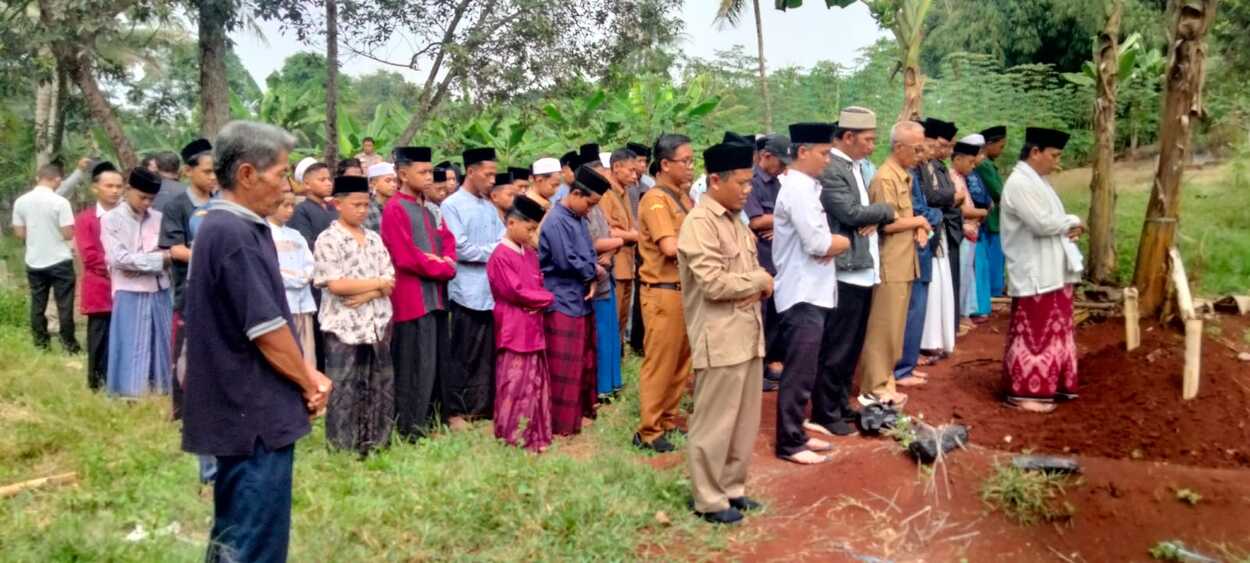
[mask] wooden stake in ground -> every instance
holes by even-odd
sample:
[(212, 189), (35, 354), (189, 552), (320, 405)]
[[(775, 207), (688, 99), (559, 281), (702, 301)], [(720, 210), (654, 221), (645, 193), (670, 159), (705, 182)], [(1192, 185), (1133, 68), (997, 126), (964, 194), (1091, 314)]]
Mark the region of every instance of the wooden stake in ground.
[(1171, 277), (1176, 289), (1176, 302), (1179, 313), (1185, 324), (1185, 359), (1183, 372), (1182, 399), (1187, 400), (1195, 398), (1199, 390), (1201, 350), (1203, 329), (1203, 320), (1197, 313), (1189, 286), (1182, 258), (1177, 248), (1173, 247), (1168, 254), (1171, 266)]
[(1124, 290), (1124, 307), (1126, 350), (1131, 352), (1140, 346), (1140, 319), (1138, 303), (1138, 289), (1129, 287)]
[(77, 481), (77, 472), (68, 472), (60, 474), (29, 480), (0, 487), (0, 498), (6, 498), (14, 496), (24, 491), (30, 490), (47, 486), (61, 485), (73, 483)]
[(1202, 116), (1201, 91), (1205, 75), (1206, 44), (1205, 37), (1215, 17), (1217, 0), (1170, 0), (1169, 8), (1172, 24), (1169, 34), (1169, 57), (1164, 90), (1165, 101), (1159, 125), (1159, 140), (1160, 152), (1149, 204), (1138, 249), (1133, 285), (1139, 289), (1141, 315), (1152, 316), (1158, 314), (1167, 296), (1167, 255), (1175, 240), (1181, 197), (1181, 176), (1189, 147), (1192, 121)]

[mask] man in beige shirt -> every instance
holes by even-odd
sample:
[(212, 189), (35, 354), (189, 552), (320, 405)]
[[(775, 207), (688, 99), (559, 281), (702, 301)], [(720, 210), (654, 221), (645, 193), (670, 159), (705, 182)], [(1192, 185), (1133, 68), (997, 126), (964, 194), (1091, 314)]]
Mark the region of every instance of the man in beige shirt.
[(742, 512), (761, 506), (745, 495), (747, 468), (759, 428), (764, 340), (760, 301), (772, 295), (772, 277), (759, 265), (754, 234), (737, 218), (751, 189), (753, 146), (721, 143), (704, 151), (708, 190), (698, 206), (689, 213), (677, 237), (678, 271), (682, 287), (682, 306), (695, 374), (694, 407), (690, 417), (687, 456), (693, 491), (693, 511), (711, 523), (730, 524), (742, 520)]
[(894, 366), (903, 353), (903, 340), (912, 283), (918, 276), (917, 247), (927, 244), (931, 228), (926, 219), (915, 215), (912, 202), (912, 181), (907, 171), (919, 161), (919, 151), (924, 141), (924, 129), (918, 122), (904, 121), (896, 124), (891, 131), (891, 153), (874, 177), (869, 190), (870, 202), (889, 204), (895, 211), (895, 221), (882, 227), (880, 239), (880, 269), (881, 283), (874, 288), (861, 359), (862, 368), (860, 385), (861, 402), (886, 402), (901, 406), (908, 398), (895, 390)]

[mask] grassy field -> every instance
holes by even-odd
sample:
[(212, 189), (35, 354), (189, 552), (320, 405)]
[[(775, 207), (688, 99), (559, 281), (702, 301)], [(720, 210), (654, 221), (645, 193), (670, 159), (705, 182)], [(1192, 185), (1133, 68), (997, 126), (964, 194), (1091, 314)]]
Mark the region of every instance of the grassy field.
[[(1215, 297), (1231, 293), (1247, 293), (1250, 289), (1250, 202), (1250, 185), (1245, 168), (1250, 161), (1243, 160), (1186, 171), (1182, 196), (1179, 246), (1196, 293)], [(1149, 198), (1154, 171), (1152, 160), (1116, 164), (1115, 170), (1118, 198), (1116, 209), (1116, 241), (1120, 283), (1131, 283), (1141, 230)], [(1090, 169), (1085, 168), (1063, 172), (1052, 179), (1069, 212), (1084, 217), (1088, 216)]]
[[(688, 486), (682, 466), (656, 471), (629, 444), (637, 414), (636, 362), (626, 367), (628, 393), (579, 438), (559, 441), (549, 454), (535, 456), (494, 442), (486, 424), (459, 434), (442, 434), (415, 445), (397, 445), (362, 462), (352, 455), (328, 451), (320, 427), (299, 443), (296, 457), (292, 561), (446, 559), (501, 560), (630, 560), (644, 553), (651, 558), (713, 556), (731, 542), (750, 540), (702, 524), (687, 513)], [(82, 358), (33, 351), (27, 331), (20, 253), (11, 239), (0, 245), (0, 263), (9, 272), (6, 289), (0, 289), (0, 485), (67, 471), (79, 472), (77, 486), (45, 488), (0, 501), (0, 559), (20, 561), (201, 561), (212, 510), (210, 498), (199, 489), (194, 458), (180, 452), (178, 427), (166, 420), (168, 408), (165, 398), (123, 403), (85, 390)], [(1181, 245), (1191, 273), (1200, 279), (1201, 293), (1245, 292), (1250, 284), (1250, 222), (1245, 217), (1250, 191), (1236, 186), (1237, 166), (1221, 165), (1187, 174)], [(1119, 166), (1118, 231), (1122, 279), (1128, 280), (1149, 190), (1150, 163)], [(1073, 170), (1055, 179), (1071, 212), (1086, 214), (1088, 170)], [(146, 532), (146, 540), (126, 540), (139, 527)]]
[[(712, 553), (726, 545), (729, 537), (686, 514), (687, 484), (681, 467), (656, 471), (629, 445), (637, 410), (636, 395), (604, 409), (601, 417), (581, 438), (559, 441), (549, 454), (538, 456), (496, 443), (485, 424), (463, 433), (441, 435), (414, 445), (397, 445), (362, 462), (350, 454), (327, 451), (321, 426), (298, 444), (296, 458), (291, 560), (409, 560), (418, 559), (531, 560), (629, 560), (645, 547), (651, 555), (680, 544), (682, 553)], [(194, 457), (178, 452), (178, 428), (167, 420), (167, 398), (123, 403), (85, 390), (82, 358), (33, 352), (24, 329), (0, 325), (0, 485), (64, 471), (78, 471), (81, 482), (76, 486), (43, 489), (0, 500), (0, 540), (5, 560), (28, 561), (110, 560), (127, 561), (201, 561), (212, 511), (210, 497), (199, 490)], [(150, 533), (144, 541), (126, 541), (137, 526)], [(636, 378), (636, 367), (631, 361), (629, 377)]]

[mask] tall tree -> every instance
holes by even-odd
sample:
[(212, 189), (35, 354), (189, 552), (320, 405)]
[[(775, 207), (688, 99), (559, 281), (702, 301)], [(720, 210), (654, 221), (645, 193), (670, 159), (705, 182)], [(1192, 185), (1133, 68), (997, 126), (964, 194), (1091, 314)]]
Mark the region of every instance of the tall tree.
[(229, 47), (227, 36), (228, 26), (232, 18), (233, 0), (195, 0), (195, 6), (198, 12), (198, 46), (199, 50), (201, 135), (211, 139), (230, 120), (230, 108), (226, 58)]
[(1205, 76), (1206, 50), (1205, 37), (1215, 18), (1217, 0), (1171, 0), (1169, 7), (1170, 18), (1168, 67), (1166, 72), (1164, 102), (1160, 126), (1160, 154), (1138, 249), (1134, 282), (1140, 293), (1140, 311), (1143, 316), (1158, 314), (1167, 298), (1168, 280), (1167, 256), (1176, 238), (1181, 198), (1181, 178), (1191, 139), (1190, 135), (1193, 122), (1204, 115), (1201, 96)]
[[(764, 119), (763, 123), (764, 131), (771, 132), (773, 125), (772, 107), (767, 76), (761, 11), (759, 0), (751, 0), (754, 14), (757, 43), (758, 79), (764, 106)], [(721, 0), (716, 15), (716, 21), (726, 25), (736, 26), (740, 19), (746, 4), (746, 0)]]
[(1090, 228), (1090, 267), (1088, 273), (1091, 280), (1100, 284), (1115, 284), (1117, 267), (1114, 235), (1116, 191), (1112, 175), (1114, 158), (1117, 99), (1117, 81), (1120, 63), (1119, 50), (1119, 34), (1124, 0), (1103, 0), (1107, 10), (1107, 20), (1102, 32), (1097, 35), (1094, 55), (1094, 61), (1097, 77), (1097, 96), (1094, 103), (1094, 125), (1095, 145), (1093, 167), (1090, 187), (1091, 199), (1088, 223)]
[(110, 0), (86, 3), (69, 0), (38, 0), (39, 21), (51, 51), (58, 64), (79, 88), (92, 117), (104, 131), (123, 167), (135, 167), (138, 159), (118, 117), (96, 75), (99, 43), (118, 35), (124, 21), (127, 30), (147, 18), (156, 17), (157, 6), (143, 3), (139, 0)]
[[(898, 70), (903, 74), (904, 104), (898, 120), (918, 120), (922, 114), (923, 104), (923, 91), (925, 80), (921, 67), (921, 59), (926, 21), (933, 0), (858, 0), (866, 5), (880, 26), (891, 31), (898, 47)], [(777, 9), (782, 10), (800, 7), (804, 0), (775, 0)], [(825, 0), (827, 7), (847, 7), (857, 0)]]
[(326, 24), (326, 49), (327, 55), (326, 94), (325, 98), (326, 114), (325, 124), (326, 132), (326, 143), (324, 157), (326, 163), (332, 166), (338, 161), (338, 113), (337, 109), (338, 99), (338, 23), (337, 0), (326, 0), (325, 10)]

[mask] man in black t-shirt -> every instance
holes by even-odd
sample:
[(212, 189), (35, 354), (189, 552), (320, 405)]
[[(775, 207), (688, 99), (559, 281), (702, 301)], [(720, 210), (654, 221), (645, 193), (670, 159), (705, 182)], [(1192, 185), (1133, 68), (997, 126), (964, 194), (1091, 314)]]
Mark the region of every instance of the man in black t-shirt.
[(288, 133), (272, 125), (235, 121), (224, 127), (216, 139), (215, 170), (224, 193), (212, 203), (201, 223), (185, 290), (185, 316), (188, 347), (182, 448), (191, 453), (216, 456), (218, 470), (214, 488), (214, 520), (208, 546), (207, 561), (286, 561), (289, 542), (294, 443), (310, 431), (309, 415), (323, 412), (332, 387), (331, 380), (304, 361), (294, 333), (270, 228), (262, 217), (272, 214), (281, 202), (289, 153), (296, 139)]
[[(184, 290), (194, 237), (207, 207), (217, 190), (217, 183), (213, 167), (212, 145), (206, 139), (195, 139), (182, 149), (181, 154), (190, 183), (189, 188), (166, 203), (163, 213), (159, 244), (160, 248), (169, 250), (171, 257), (171, 269), (173, 281), (173, 347), (171, 354), (174, 375), (171, 395), (173, 403), (173, 417), (177, 419), (181, 417), (182, 389), (185, 377), (185, 369), (180, 369), (184, 340), (182, 311), (184, 300)], [(213, 471), (211, 463), (201, 462), (201, 481), (207, 483), (212, 481)]]

